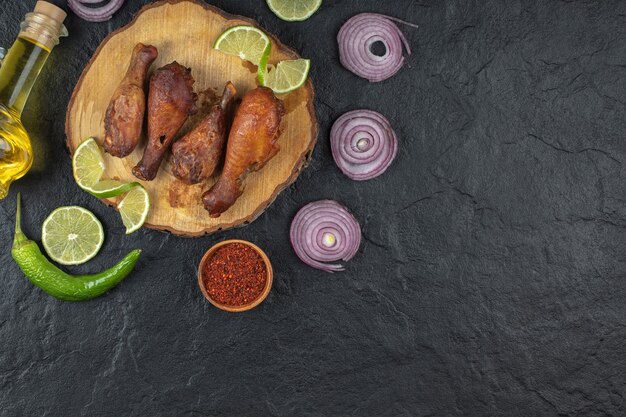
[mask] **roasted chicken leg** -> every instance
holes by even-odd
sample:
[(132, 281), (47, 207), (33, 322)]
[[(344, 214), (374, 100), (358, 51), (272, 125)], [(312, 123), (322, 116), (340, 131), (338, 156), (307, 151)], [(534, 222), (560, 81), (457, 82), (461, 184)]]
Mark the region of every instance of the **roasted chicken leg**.
[(203, 195), (203, 204), (211, 217), (218, 217), (232, 206), (243, 192), (248, 173), (260, 170), (268, 161), (276, 155), (280, 148), (277, 142), (280, 132), (280, 124), (285, 111), (282, 102), (276, 98), (271, 89), (263, 87), (259, 87), (247, 93), (244, 97), (235, 117), (229, 136), (224, 167), (218, 182)]
[(193, 90), (194, 79), (191, 74), (191, 70), (182, 66), (175, 61), (161, 68), (157, 69), (151, 78), (148, 102), (148, 142), (142, 159), (133, 169), (133, 174), (138, 178), (144, 180), (153, 180), (156, 176), (161, 163), (175, 136), (190, 115), (196, 112), (195, 104), (197, 97)]
[(144, 89), (149, 68), (158, 55), (157, 49), (153, 46), (138, 43), (133, 50), (130, 64), (125, 76), (115, 91), (105, 114), (105, 136), (103, 146), (105, 151), (114, 156), (122, 158), (128, 155), (134, 150), (140, 139), (144, 120), (145, 108), (145, 94)]
[(232, 83), (228, 82), (224, 89), (221, 102), (213, 106), (208, 114), (185, 136), (174, 143), (172, 147), (173, 163), (173, 174), (179, 179), (189, 184), (196, 184), (210, 177), (222, 159), (227, 130), (227, 118), (228, 108), (235, 96), (236, 90)]

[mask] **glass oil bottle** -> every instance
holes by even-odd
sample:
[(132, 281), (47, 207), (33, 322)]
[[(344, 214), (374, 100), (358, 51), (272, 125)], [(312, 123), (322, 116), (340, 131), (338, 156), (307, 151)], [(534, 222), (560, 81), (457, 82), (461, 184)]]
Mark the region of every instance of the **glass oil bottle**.
[(38, 1), (33, 12), (27, 14), (21, 25), (21, 30), (16, 40), (0, 63), (0, 199), (6, 197), (10, 184), (25, 175), (32, 166), (33, 156), (31, 141), (21, 122), (21, 115), (31, 90), (52, 49), (59, 43), (59, 38), (68, 34), (63, 22), (66, 16), (65, 11), (51, 3), (44, 1)]

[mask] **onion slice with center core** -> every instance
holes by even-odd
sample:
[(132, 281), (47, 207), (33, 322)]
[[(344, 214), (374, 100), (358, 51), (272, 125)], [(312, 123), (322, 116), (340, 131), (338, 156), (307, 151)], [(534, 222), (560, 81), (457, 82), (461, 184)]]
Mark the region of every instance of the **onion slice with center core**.
[[(362, 13), (354, 16), (345, 23), (339, 31), (338, 38), (340, 61), (344, 67), (355, 74), (372, 82), (379, 82), (387, 79), (394, 75), (401, 69), (405, 62), (403, 54), (403, 44), (410, 56), (411, 48), (406, 38), (394, 22), (398, 22), (416, 28), (417, 25), (392, 17), (375, 13)], [(382, 42), (386, 50), (382, 56), (375, 55), (370, 48), (377, 42)]]
[(382, 115), (373, 111), (364, 109), (351, 111), (338, 118), (331, 129), (330, 138), (332, 155), (337, 165), (345, 175), (354, 180), (362, 181), (374, 178), (382, 174), (390, 165), (396, 157), (398, 145), (396, 135), (388, 120)]
[(361, 232), (360, 225), (354, 217), (344, 206), (333, 200), (322, 200), (310, 203), (299, 210), (291, 223), (290, 236), (291, 243), (297, 256), (307, 265), (328, 272), (344, 271), (343, 265), (329, 263), (342, 260), (349, 261), (358, 251), (361, 241)]
[(121, 8), (125, 1), (126, 0), (111, 0), (105, 5), (98, 7), (91, 7), (87, 5), (100, 3), (103, 1), (87, 0), (68, 0), (68, 5), (76, 15), (87, 21), (94, 22), (101, 22), (109, 20), (115, 12), (116, 12)]

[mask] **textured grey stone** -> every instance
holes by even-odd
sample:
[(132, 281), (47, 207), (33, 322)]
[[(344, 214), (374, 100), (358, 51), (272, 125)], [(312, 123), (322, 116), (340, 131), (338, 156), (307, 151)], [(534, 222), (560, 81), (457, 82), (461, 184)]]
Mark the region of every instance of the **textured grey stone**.
[[(320, 11), (305, 23), (281, 23), (260, 1), (221, 0), (213, 3), (230, 12), (252, 17), (311, 60), (322, 134), (310, 168), (253, 225), (192, 241), (145, 229), (126, 237), (117, 214), (77, 188), (72, 179), (70, 161), (64, 142), (64, 113), (72, 89), (89, 57), (106, 34), (126, 23), (145, 1), (129, 1), (110, 23), (88, 24), (70, 18), (70, 36), (55, 50), (32, 95), (24, 122), (36, 141), (37, 165), (0, 204), (0, 416), (570, 416), (624, 416), (626, 312), (626, 173), (624, 169), (626, 120), (626, 2), (604, 1), (326, 0)], [(42, 221), (56, 206), (78, 204), (93, 210), (106, 226), (106, 243), (97, 259), (70, 271), (98, 271), (136, 246), (145, 250), (136, 272), (105, 298), (75, 305), (50, 298), (30, 284), (9, 257), (16, 191), (23, 194), (26, 233), (38, 240)], [(236, 316), (220, 312), (205, 302), (196, 284), (196, 266), (204, 251), (216, 241), (231, 237), (250, 239), (266, 249), (276, 268), (275, 287), (266, 302), (252, 312)], [(330, 275), (306, 267), (293, 255), (288, 238), (289, 221), (301, 205), (324, 197), (345, 202), (361, 221), (365, 237), (360, 251), (345, 273)], [(343, 21), (361, 11), (379, 11), (421, 24), (419, 29), (402, 28), (416, 52), (397, 76), (381, 84), (369, 84), (340, 67), (335, 37)], [(334, 166), (327, 141), (330, 125), (343, 112), (363, 106), (388, 115), (400, 139), (399, 158), (383, 176), (369, 182), (351, 182)], [(34, 1), (3, 0), (0, 10), (0, 45), (7, 46), (16, 34), (18, 21)]]

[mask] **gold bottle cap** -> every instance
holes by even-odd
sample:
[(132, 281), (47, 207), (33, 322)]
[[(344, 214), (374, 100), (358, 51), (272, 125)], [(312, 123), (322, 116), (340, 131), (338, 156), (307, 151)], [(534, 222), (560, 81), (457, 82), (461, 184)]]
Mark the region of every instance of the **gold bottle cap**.
[(60, 26), (64, 21), (67, 16), (67, 14), (64, 10), (53, 4), (46, 1), (37, 1), (34, 11), (36, 13), (40, 13), (45, 15), (56, 21)]

